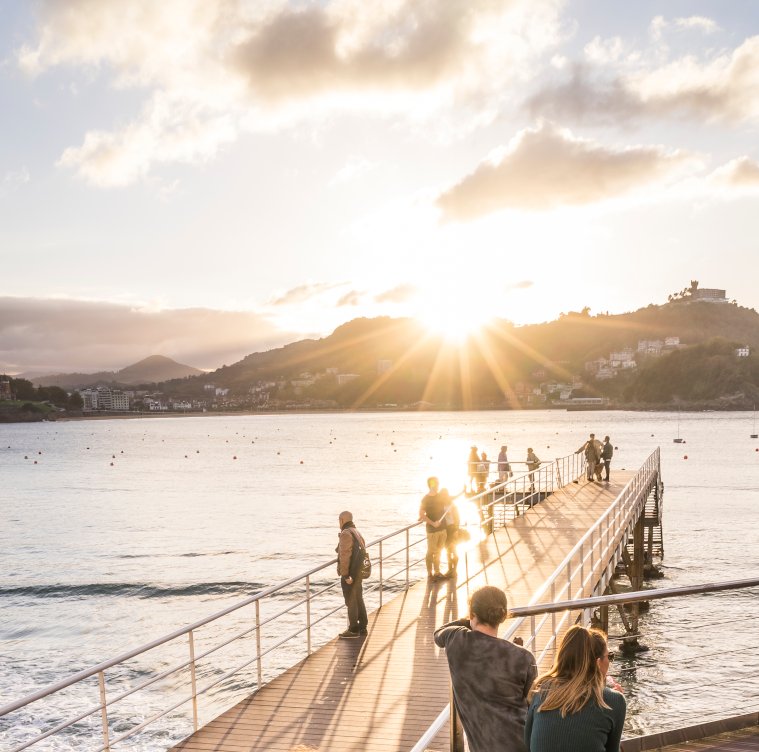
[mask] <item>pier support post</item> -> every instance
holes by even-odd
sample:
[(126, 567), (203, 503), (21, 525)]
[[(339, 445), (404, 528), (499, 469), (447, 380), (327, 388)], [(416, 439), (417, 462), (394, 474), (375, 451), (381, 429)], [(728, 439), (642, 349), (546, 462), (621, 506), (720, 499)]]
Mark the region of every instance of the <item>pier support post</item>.
[[(644, 579), (645, 551), (644, 539), (645, 531), (645, 510), (643, 510), (633, 529), (633, 553), (631, 558), (626, 548), (623, 548), (623, 561), (633, 591), (642, 590)], [(645, 651), (647, 647), (639, 643), (637, 636), (639, 632), (639, 619), (641, 608), (646, 609), (648, 604), (645, 602), (630, 604), (629, 621), (624, 617), (624, 609), (620, 608), (626, 631), (630, 636), (624, 638), (621, 647), (624, 652), (633, 653)]]
[(459, 718), (454, 701), (453, 689), (451, 684), (449, 695), (450, 707), (449, 734), (450, 738), (450, 752), (465, 752), (463, 727)]

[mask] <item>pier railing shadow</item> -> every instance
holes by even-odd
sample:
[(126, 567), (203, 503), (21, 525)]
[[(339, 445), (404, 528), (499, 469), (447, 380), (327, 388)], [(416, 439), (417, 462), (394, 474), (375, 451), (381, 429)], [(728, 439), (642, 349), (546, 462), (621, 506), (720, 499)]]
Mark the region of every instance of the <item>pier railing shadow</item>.
[[(334, 572), (335, 558), (302, 574), (265, 589), (240, 602), (40, 690), (0, 707), (0, 735), (12, 743), (7, 752), (21, 752), (49, 739), (47, 747), (63, 736), (62, 748), (69, 749), (73, 737), (86, 738), (86, 748), (103, 752), (134, 738), (163, 719), (172, 719), (173, 734), (177, 735), (177, 719), (188, 724), (179, 738), (200, 727), (202, 704), (218, 706), (218, 694), (228, 689), (248, 694), (263, 687), (272, 674), (264, 669), (264, 659), (298, 642), (307, 656), (331, 638), (325, 628), (345, 608)], [(469, 524), (473, 547), (480, 544), (497, 527), (506, 526), (556, 490), (576, 480), (584, 471), (584, 463), (577, 454), (546, 462), (466, 498), (478, 513)], [(380, 537), (367, 545), (374, 571), (365, 588), (367, 603), (381, 608), (386, 597), (408, 588), (424, 573), (425, 525), (418, 521)], [(41, 708), (62, 692), (72, 689), (78, 691), (77, 702), (84, 707), (76, 716), (61, 720), (60, 707)], [(240, 643), (250, 647), (242, 662), (228, 669), (219, 659), (220, 652)], [(142, 702), (140, 714), (124, 710), (140, 694), (150, 692), (150, 702)], [(146, 661), (146, 654), (171, 647), (172, 660)], [(242, 629), (213, 630), (224, 620), (241, 622)], [(168, 705), (156, 709), (157, 697), (171, 697)], [(102, 745), (92, 745), (92, 734), (102, 734)], [(133, 675), (140, 678), (132, 687), (123, 677)], [(280, 657), (277, 674), (289, 668)], [(140, 670), (128, 670), (130, 665), (141, 660)], [(208, 635), (220, 640), (207, 647)], [(168, 666), (158, 672), (151, 665)], [(239, 698), (230, 696), (226, 707)], [(145, 708), (156, 711), (146, 715)]]

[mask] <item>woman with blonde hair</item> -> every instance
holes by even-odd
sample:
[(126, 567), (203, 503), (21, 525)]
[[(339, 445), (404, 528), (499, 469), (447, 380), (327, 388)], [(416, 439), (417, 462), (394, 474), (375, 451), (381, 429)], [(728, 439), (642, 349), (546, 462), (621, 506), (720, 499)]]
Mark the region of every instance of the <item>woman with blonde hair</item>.
[(530, 752), (618, 752), (626, 710), (626, 701), (621, 693), (606, 686), (606, 675), (613, 655), (609, 653), (605, 635), (600, 630), (574, 625), (566, 632), (551, 669), (536, 680), (525, 726), (525, 744)]
[(445, 648), (449, 666), (455, 706), (466, 734), (470, 752), (525, 752), (523, 739), (528, 694), (537, 672), (533, 655), (527, 650), (513, 643), (497, 638), (498, 626), (507, 619), (507, 600), (503, 591), (493, 586), (483, 586), (473, 593), (470, 602), (470, 617), (445, 624), (434, 632), (434, 641), (440, 647)]

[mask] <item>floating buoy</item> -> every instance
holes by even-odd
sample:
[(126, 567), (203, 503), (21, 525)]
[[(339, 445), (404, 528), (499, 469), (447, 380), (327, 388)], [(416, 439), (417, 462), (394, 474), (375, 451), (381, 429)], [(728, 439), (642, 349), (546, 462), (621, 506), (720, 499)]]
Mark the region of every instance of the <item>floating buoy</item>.
[(34, 460), (34, 464), (38, 464), (37, 460)]
[(112, 459), (115, 459), (115, 455), (112, 455)]
[(237, 460), (237, 456), (235, 454), (233, 457), (233, 460)]
[[(365, 458), (368, 458), (368, 454), (365, 454)], [(759, 451), (759, 449), (755, 450), (758, 451)]]
[(304, 463), (304, 461), (302, 460), (300, 460), (300, 464), (303, 465)]
[(196, 450), (196, 453), (199, 453), (199, 450)]
[(277, 455), (280, 455), (280, 453), (278, 450)]
[(43, 453), (40, 451), (38, 451), (38, 455), (40, 455)]
[(28, 457), (26, 454), (24, 457), (25, 460), (29, 458)]
[(122, 450), (119, 452), (122, 454), (125, 452)]
[(184, 458), (188, 458), (188, 455), (184, 455)]
[(394, 446), (394, 442), (391, 442), (391, 446)]
[(114, 463), (112, 462), (111, 461), (110, 466), (114, 466)]
[(689, 459), (688, 458), (688, 455), (684, 455), (683, 458), (685, 460)]

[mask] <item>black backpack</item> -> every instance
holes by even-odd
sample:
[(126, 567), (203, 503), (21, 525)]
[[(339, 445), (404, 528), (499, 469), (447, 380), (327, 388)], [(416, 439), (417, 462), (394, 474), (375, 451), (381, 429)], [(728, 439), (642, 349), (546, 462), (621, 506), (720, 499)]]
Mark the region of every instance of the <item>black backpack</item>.
[(362, 580), (368, 579), (371, 574), (371, 560), (366, 550), (357, 534), (351, 533), (354, 538), (354, 544), (351, 556), (351, 560), (349, 569), (351, 575), (355, 580), (358, 576)]

